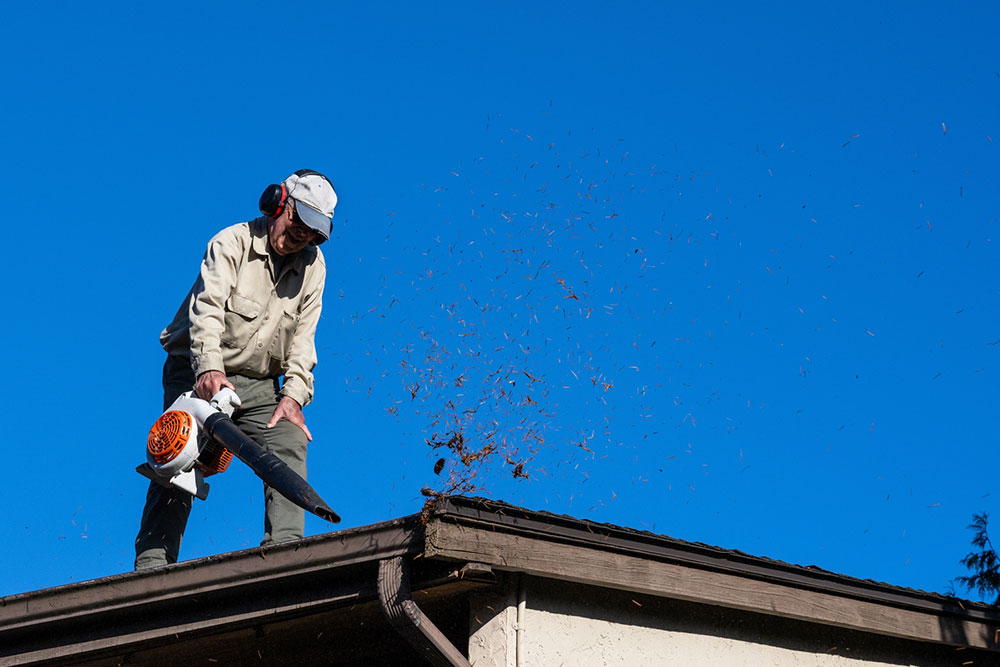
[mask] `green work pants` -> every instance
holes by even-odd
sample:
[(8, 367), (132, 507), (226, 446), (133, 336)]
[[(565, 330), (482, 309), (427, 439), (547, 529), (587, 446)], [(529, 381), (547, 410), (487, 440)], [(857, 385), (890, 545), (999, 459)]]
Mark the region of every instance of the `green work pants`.
[[(246, 434), (265, 449), (274, 453), (305, 480), (306, 474), (307, 440), (303, 430), (283, 418), (269, 430), (266, 426), (281, 398), (277, 378), (258, 379), (232, 374), (227, 376), (243, 404), (233, 413), (233, 421)], [(176, 562), (182, 537), (191, 511), (193, 496), (175, 487), (167, 488), (150, 481), (135, 547), (136, 552), (135, 569), (142, 569)], [(304, 511), (265, 484), (264, 489), (265, 508), (263, 544), (302, 538), (304, 530)], [(164, 411), (182, 393), (193, 389), (195, 379), (187, 357), (169, 356), (163, 369)]]

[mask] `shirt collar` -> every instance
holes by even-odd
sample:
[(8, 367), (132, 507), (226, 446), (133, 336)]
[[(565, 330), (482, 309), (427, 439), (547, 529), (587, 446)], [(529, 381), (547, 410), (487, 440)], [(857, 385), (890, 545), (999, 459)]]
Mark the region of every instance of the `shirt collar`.
[[(264, 215), (250, 222), (252, 253), (273, 264), (273, 260), (271, 256), (268, 238), (269, 218)], [(297, 273), (301, 273), (303, 259), (308, 250), (308, 247), (292, 256), (284, 257), (285, 261), (281, 263), (281, 273), (291, 270)]]
[(268, 219), (265, 215), (254, 220), (250, 223), (251, 239), (251, 248), (254, 253), (261, 258), (268, 257)]

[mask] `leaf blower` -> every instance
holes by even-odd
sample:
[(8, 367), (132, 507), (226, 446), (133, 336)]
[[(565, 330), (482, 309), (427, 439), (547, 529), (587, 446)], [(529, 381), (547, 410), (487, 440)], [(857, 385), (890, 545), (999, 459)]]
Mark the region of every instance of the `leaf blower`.
[(233, 389), (224, 386), (209, 402), (199, 398), (191, 390), (178, 397), (151, 428), (147, 442), (147, 462), (137, 467), (136, 471), (166, 488), (176, 487), (204, 501), (210, 487), (203, 478), (226, 471), (234, 455), (248, 465), (258, 477), (293, 503), (330, 522), (339, 523), (341, 519), (306, 481), (275, 455), (265, 450), (239, 429), (231, 419), (232, 412), (242, 403)]

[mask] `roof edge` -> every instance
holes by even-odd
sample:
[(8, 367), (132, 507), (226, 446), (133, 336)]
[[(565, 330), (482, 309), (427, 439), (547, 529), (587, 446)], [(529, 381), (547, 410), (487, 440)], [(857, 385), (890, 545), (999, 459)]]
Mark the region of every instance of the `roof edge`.
[[(24, 629), (33, 625), (66, 620), (98, 612), (117, 612), (154, 606), (193, 595), (234, 591), (260, 582), (285, 579), (328, 568), (375, 561), (396, 556), (420, 553), (423, 547), (423, 530), (419, 514), (391, 521), (318, 535), (298, 540), (220, 554), (160, 567), (126, 573), (0, 598), (0, 637), (7, 631)], [(114, 591), (109, 599), (108, 590)]]
[(442, 496), (436, 500), (433, 515), (435, 519), (473, 526), (477, 524), (489, 525), (491, 530), (499, 530), (610, 551), (672, 562), (710, 571), (734, 574), (759, 580), (902, 608), (1000, 625), (1000, 609), (986, 604), (844, 575), (811, 566), (801, 566), (703, 544), (690, 542), (657, 534), (540, 511), (531, 510), (484, 498), (461, 496)]

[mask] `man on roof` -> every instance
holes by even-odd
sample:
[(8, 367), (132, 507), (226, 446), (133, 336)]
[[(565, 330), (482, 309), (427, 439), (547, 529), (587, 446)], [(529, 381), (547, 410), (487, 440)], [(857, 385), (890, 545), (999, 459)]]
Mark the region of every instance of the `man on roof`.
[[(197, 278), (172, 321), (159, 336), (167, 355), (163, 371), (164, 409), (182, 393), (193, 389), (200, 398), (208, 400), (223, 387), (231, 387), (243, 401), (232, 419), (253, 440), (280, 458), (305, 480), (307, 444), (312, 438), (301, 411), (313, 398), (313, 369), (317, 361), (314, 339), (321, 310), (326, 270), (319, 244), (329, 239), (337, 196), (328, 178), (313, 170), (299, 170), (277, 185), (269, 185), (260, 198), (261, 217), (225, 228), (210, 240)], [(136, 543), (136, 570), (176, 562), (194, 496), (150, 482)], [(304, 531), (304, 511), (265, 484), (264, 544), (301, 538)]]

